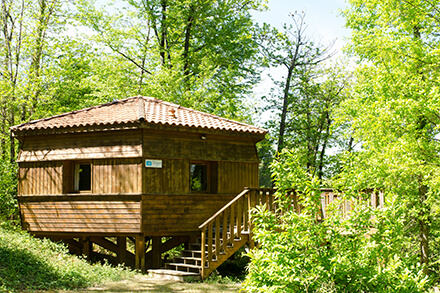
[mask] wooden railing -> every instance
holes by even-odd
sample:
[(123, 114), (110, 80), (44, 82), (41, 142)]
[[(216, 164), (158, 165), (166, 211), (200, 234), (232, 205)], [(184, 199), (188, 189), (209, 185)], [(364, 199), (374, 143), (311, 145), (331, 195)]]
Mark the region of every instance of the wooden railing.
[[(245, 190), (207, 220), (199, 226), (201, 233), (201, 262), (202, 270), (201, 274), (202, 278), (206, 277), (241, 247), (247, 243), (251, 249), (255, 246), (252, 231), (252, 224), (249, 213), (252, 208), (265, 204), (267, 209), (271, 211), (277, 210), (277, 204), (274, 200), (275, 189), (263, 188), (245, 188)], [(328, 205), (338, 199), (339, 195), (331, 189), (321, 189), (321, 204), (322, 212), (321, 217), (325, 218)], [(384, 197), (382, 192), (366, 191), (363, 194), (370, 194), (369, 204), (376, 208), (380, 208), (384, 206)], [(291, 198), (290, 208), (300, 214), (301, 209), (296, 192), (292, 190), (286, 192)], [(348, 215), (351, 209), (352, 203), (347, 200), (341, 202), (340, 210), (344, 215)]]
[(258, 205), (265, 203), (269, 209), (273, 210), (273, 199), (274, 189), (251, 189), (247, 188), (201, 225), (198, 227), (201, 231), (201, 253), (202, 279), (207, 276), (217, 267), (245, 244), (249, 242), (251, 247), (253, 246), (252, 235), (252, 228), (249, 219), (249, 211)]

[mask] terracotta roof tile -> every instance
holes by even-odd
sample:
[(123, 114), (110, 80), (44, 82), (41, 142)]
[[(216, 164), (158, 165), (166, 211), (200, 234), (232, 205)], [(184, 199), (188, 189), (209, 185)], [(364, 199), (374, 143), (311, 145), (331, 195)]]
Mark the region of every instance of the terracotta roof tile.
[(136, 123), (143, 121), (154, 124), (164, 124), (188, 127), (193, 128), (202, 128), (224, 130), (238, 132), (245, 132), (265, 135), (267, 131), (263, 129), (246, 124), (234, 121), (199, 111), (194, 110), (160, 100), (148, 97), (137, 96), (93, 107), (67, 113), (33, 121), (18, 125), (10, 128), (12, 132), (28, 131), (46, 129), (69, 128), (73, 127), (103, 125), (112, 125)]

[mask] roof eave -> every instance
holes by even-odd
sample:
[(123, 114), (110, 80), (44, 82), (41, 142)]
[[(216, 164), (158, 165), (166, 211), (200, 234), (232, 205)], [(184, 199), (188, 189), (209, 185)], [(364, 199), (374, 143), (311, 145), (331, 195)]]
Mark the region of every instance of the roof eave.
[(28, 136), (43, 135), (76, 133), (95, 132), (121, 130), (144, 129), (149, 129), (169, 131), (177, 131), (207, 134), (211, 134), (233, 136), (253, 138), (257, 143), (265, 138), (267, 131), (262, 129), (254, 132), (248, 131), (229, 130), (216, 128), (195, 127), (176, 125), (155, 123), (151, 123), (141, 120), (139, 121), (114, 124), (87, 125), (53, 128), (21, 129), (18, 127), (11, 127), (10, 130), (13, 137), (18, 138)]

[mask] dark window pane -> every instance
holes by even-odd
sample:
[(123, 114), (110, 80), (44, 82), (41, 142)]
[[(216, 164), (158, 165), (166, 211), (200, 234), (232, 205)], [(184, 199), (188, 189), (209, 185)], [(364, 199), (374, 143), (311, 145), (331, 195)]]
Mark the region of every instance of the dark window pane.
[(193, 164), (191, 166), (191, 183), (190, 181), (192, 191), (207, 191), (208, 184), (207, 179), (207, 165), (203, 165)]
[(91, 165), (89, 164), (80, 164), (79, 169), (79, 181), (78, 190), (80, 191), (91, 190)]

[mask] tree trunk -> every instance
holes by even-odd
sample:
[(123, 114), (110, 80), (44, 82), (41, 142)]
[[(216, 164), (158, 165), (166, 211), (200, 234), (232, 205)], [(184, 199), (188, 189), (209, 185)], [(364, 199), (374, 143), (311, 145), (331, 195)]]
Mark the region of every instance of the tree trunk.
[(161, 28), (160, 45), (160, 55), (162, 62), (163, 67), (167, 64), (166, 59), (166, 52), (167, 32), (166, 17), (167, 9), (167, 2), (166, 0), (162, 0), (161, 2), (162, 14), (161, 25), (160, 30)]
[(184, 49), (183, 54), (183, 72), (186, 84), (188, 88), (188, 86), (190, 71), (190, 64), (189, 55), (190, 43), (192, 31), (192, 27), (194, 26), (195, 20), (195, 10), (193, 5), (190, 5), (188, 15), (185, 31)]
[(428, 190), (427, 186), (422, 183), (420, 178), (419, 181), (419, 192), (420, 210), (419, 214), (420, 236), (420, 261), (422, 265), (424, 275), (429, 275), (429, 252), (430, 254), (429, 243), (430, 226), (429, 223), (429, 211), (427, 211), (426, 203), (427, 197), (427, 190)]
[(286, 79), (286, 82), (284, 90), (283, 103), (281, 117), (279, 133), (278, 140), (277, 152), (280, 154), (284, 146), (284, 138), (286, 123), (287, 112), (288, 106), (288, 97), (290, 89), (291, 80), (293, 71), (293, 67), (290, 67), (288, 71), (288, 75)]

